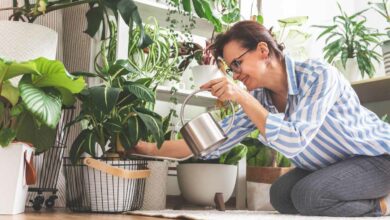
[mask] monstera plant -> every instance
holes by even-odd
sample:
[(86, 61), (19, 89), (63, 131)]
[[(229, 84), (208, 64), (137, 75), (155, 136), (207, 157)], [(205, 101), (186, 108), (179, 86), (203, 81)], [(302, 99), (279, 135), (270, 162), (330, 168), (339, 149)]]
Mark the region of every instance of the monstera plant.
[(54, 144), (56, 132), (56, 127), (60, 119), (62, 106), (72, 106), (75, 100), (74, 95), (84, 88), (85, 84), (84, 80), (80, 78), (76, 79), (71, 77), (67, 72), (64, 66), (60, 61), (50, 60), (43, 58), (37, 58), (37, 59), (25, 62), (19, 62), (7, 61), (0, 59), (0, 145), (4, 147), (9, 145), (10, 142), (16, 140), (31, 143), (35, 147), (37, 152), (42, 152), (46, 150)]

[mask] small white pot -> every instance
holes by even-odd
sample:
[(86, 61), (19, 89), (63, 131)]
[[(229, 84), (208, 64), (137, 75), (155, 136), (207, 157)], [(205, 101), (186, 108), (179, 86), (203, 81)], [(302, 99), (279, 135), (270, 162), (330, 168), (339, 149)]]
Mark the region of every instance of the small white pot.
[(349, 58), (347, 60), (345, 68), (344, 67), (341, 62), (342, 61), (337, 61), (336, 60), (335, 65), (338, 69), (346, 78), (349, 82), (353, 82), (355, 81), (362, 80), (361, 72), (358, 67), (358, 64), (356, 58)]
[(231, 197), (235, 186), (237, 175), (237, 166), (233, 165), (215, 164), (204, 164), (190, 163), (188, 164), (179, 164), (177, 167), (177, 173), (179, 186), (182, 196), (189, 202), (197, 205), (214, 206), (214, 197), (216, 193), (223, 193), (224, 203)]
[(26, 172), (25, 151), (27, 161), (29, 161), (35, 149), (31, 147), (24, 143), (19, 142), (17, 143), (11, 143), (9, 146), (3, 147), (0, 146), (0, 172), (2, 176), (2, 179), (0, 183), (0, 214), (16, 214), (23, 213), (25, 209), (25, 203), (27, 195), (28, 187), (26, 180)]
[(219, 78), (224, 76), (224, 74), (220, 71), (216, 65), (197, 65), (199, 66), (195, 66), (191, 67), (192, 72), (193, 76), (193, 79), (196, 90), (197, 89), (204, 84), (208, 82), (213, 79)]

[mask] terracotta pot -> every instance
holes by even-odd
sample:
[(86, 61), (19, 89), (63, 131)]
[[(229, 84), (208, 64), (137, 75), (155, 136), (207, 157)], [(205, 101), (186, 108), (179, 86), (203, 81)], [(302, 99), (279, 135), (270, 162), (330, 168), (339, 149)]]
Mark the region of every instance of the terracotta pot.
[(248, 166), (247, 169), (247, 181), (262, 183), (267, 183), (271, 184), (277, 179), (281, 176), (293, 169), (292, 167), (262, 167)]

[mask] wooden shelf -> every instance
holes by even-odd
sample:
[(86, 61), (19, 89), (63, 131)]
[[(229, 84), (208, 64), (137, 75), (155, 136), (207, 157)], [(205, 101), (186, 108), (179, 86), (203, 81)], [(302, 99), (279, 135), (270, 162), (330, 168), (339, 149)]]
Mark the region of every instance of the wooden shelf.
[[(193, 105), (207, 107), (211, 107), (215, 105), (217, 98), (211, 95), (210, 93), (206, 92), (202, 92), (195, 95), (188, 102), (189, 105)], [(171, 97), (172, 97), (171, 91), (171, 87), (167, 86), (158, 86), (156, 91), (157, 95), (157, 100), (163, 101), (167, 101), (169, 102)], [(177, 98), (178, 103), (183, 103), (186, 97), (194, 91), (190, 90), (185, 90), (181, 89), (176, 92), (174, 96)]]
[(352, 86), (356, 92), (361, 102), (361, 103), (376, 102), (388, 100), (390, 100), (390, 75), (385, 76), (377, 77), (370, 79), (358, 81), (351, 83)]

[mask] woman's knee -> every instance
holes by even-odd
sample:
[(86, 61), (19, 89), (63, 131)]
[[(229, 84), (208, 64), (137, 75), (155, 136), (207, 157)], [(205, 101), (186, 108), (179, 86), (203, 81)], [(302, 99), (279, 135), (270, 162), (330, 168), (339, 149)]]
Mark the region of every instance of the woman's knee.
[(285, 187), (287, 186), (282, 183), (284, 182), (279, 180), (281, 179), (279, 179), (272, 184), (270, 190), (270, 202), (274, 209), (279, 212), (283, 214), (295, 214), (299, 213), (297, 211), (292, 204), (290, 196), (291, 191), (289, 190), (292, 190)]
[(303, 180), (299, 182), (292, 188), (291, 195), (291, 199), (294, 206), (300, 214), (305, 215), (318, 215), (316, 216), (326, 215), (324, 212), (330, 204), (327, 204), (326, 194), (327, 190), (320, 184), (314, 182), (307, 179), (303, 179)]

